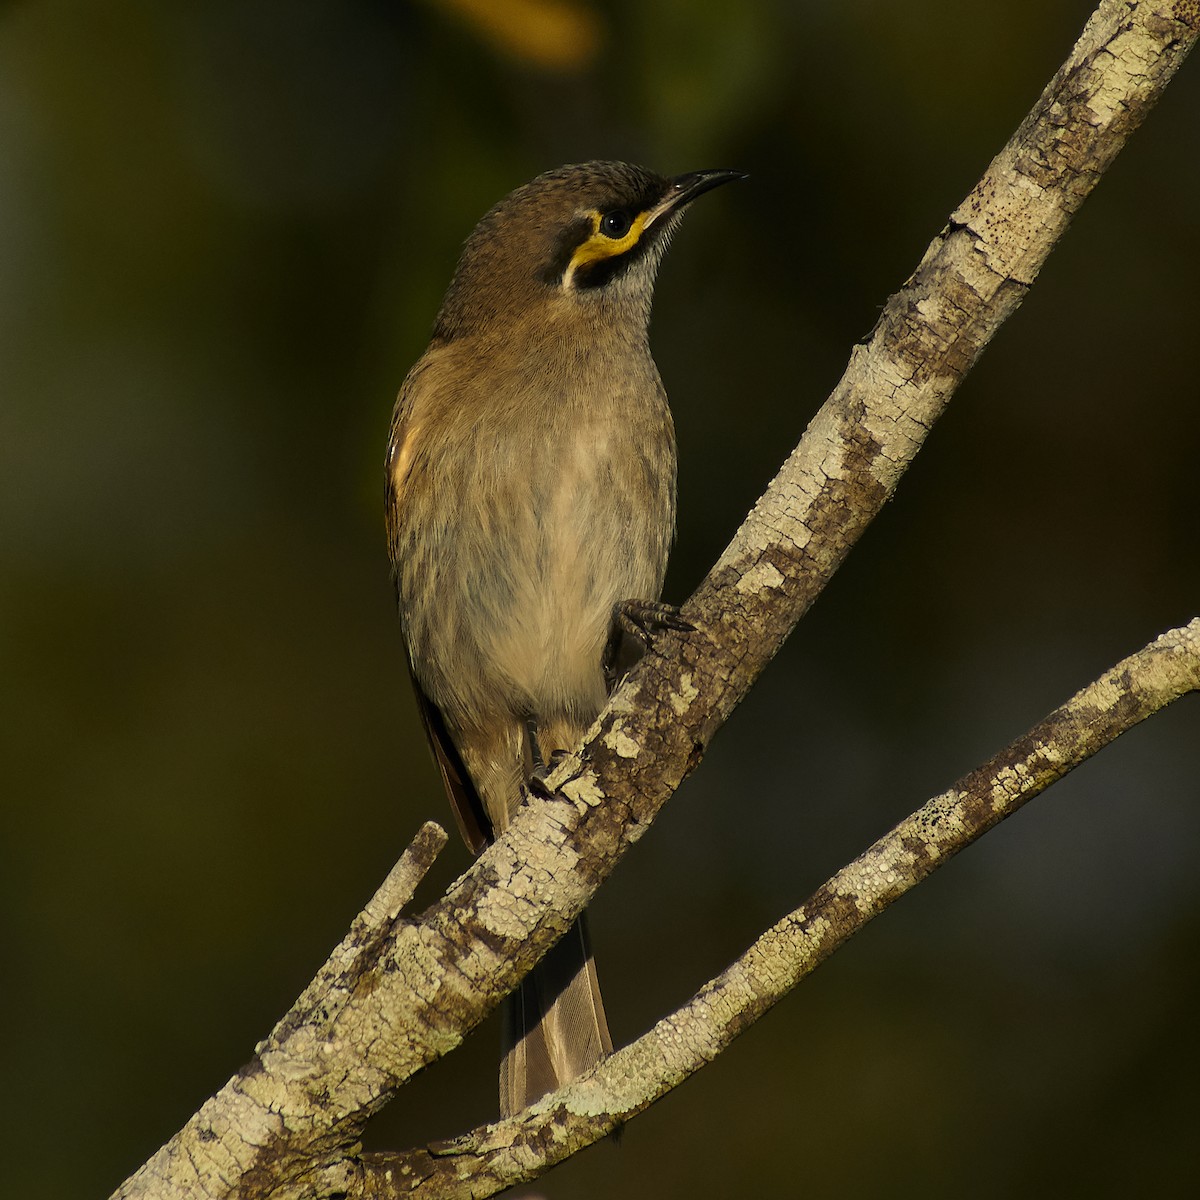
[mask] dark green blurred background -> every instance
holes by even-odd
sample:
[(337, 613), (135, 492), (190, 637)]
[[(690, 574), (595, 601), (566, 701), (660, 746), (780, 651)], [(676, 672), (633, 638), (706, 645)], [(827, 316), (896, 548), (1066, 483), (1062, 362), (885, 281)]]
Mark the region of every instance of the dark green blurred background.
[[(681, 438), (681, 520), (668, 597), (692, 589), (840, 374), (848, 354), (1066, 55), (1092, 5), (1084, 0), (534, 3), (176, 2), (9, 3), (0, 16), (0, 734), (8, 1187), (38, 1197), (105, 1196), (239, 1066), (308, 979), (423, 819), (448, 815), (410, 701), (384, 555), (381, 463), (393, 394), (423, 345), (462, 238), (497, 197), (545, 167), (592, 156), (626, 156), (668, 172), (732, 165), (753, 178), (697, 204), (663, 268), (653, 335)], [(595, 903), (595, 938), (615, 1036), (634, 1037), (895, 820), (1023, 730), (1121, 656), (1197, 612), (1200, 580), (1195, 353), (1200, 265), (1200, 63), (1190, 64), (1098, 190), (1024, 305), (987, 353), (891, 504), (687, 786)], [(1112, 1196), (1175, 1194), (1195, 1179), (1200, 818), (1200, 709), (1193, 700), (1128, 736), (879, 920), (724, 1057), (609, 1144), (582, 1155), (544, 1181), (549, 1196)], [(371, 1129), (371, 1145), (399, 1147), (461, 1130), (493, 1114), (498, 1033), (491, 1025), (410, 1088)], [(469, 862), (457, 843), (435, 871), (438, 888)]]

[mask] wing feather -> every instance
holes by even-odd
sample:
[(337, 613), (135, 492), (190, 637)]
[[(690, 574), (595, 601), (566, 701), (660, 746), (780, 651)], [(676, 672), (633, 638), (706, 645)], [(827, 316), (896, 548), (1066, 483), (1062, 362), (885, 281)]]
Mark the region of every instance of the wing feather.
[[(492, 838), (492, 826), (449, 732), (441, 711), (424, 691), (413, 669), (411, 659), (406, 657), (422, 723), (462, 837), (472, 852), (479, 853)], [(414, 368), (401, 391), (392, 417), (386, 466), (386, 508), (389, 546), (397, 595), (400, 587), (400, 556), (402, 552), (401, 519), (405, 498), (405, 486), (417, 456), (421, 427), (420, 418), (413, 420), (422, 392), (420, 385), (428, 365), (426, 359)]]

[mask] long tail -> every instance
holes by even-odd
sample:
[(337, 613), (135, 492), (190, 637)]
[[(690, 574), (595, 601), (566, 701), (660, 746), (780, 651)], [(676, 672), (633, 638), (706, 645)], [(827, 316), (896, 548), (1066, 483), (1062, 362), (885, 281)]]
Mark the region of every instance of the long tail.
[(586, 913), (581, 916), (506, 1002), (503, 1021), (504, 1039), (499, 1081), (500, 1115), (511, 1116), (547, 1093), (579, 1076), (613, 1049), (611, 1043), (586, 926)]

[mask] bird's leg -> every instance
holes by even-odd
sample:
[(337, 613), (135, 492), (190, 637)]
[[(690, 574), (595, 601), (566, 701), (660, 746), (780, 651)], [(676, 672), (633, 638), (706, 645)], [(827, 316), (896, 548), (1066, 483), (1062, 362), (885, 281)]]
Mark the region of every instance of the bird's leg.
[(615, 610), (615, 624), (619, 629), (635, 638), (648, 650), (651, 646), (655, 635), (667, 631), (692, 632), (696, 627), (682, 616), (678, 607), (661, 602), (644, 600), (627, 600), (617, 604)]
[(553, 791), (546, 785), (546, 779), (567, 755), (567, 751), (562, 749), (557, 750), (552, 753), (548, 762), (543, 758), (539, 742), (537, 724), (533, 718), (528, 718), (526, 722), (533, 766), (528, 782), (531, 793), (545, 799), (551, 798)]

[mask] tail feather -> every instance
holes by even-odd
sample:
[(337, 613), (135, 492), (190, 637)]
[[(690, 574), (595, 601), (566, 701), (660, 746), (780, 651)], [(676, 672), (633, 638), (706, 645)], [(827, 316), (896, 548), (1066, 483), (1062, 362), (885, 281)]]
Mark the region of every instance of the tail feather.
[(582, 916), (526, 978), (506, 1003), (504, 1017), (504, 1043), (500, 1074), (500, 1115), (511, 1116), (546, 1094), (580, 1075), (613, 1050), (611, 1043), (586, 926), (586, 914)]

